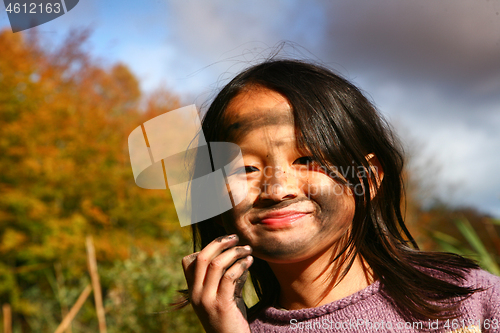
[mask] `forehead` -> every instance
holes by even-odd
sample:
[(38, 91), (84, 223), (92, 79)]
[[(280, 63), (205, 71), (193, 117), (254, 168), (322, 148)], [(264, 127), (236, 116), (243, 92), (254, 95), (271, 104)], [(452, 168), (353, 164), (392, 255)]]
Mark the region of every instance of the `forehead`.
[(261, 87), (252, 87), (246, 89), (233, 98), (226, 109), (227, 135), (229, 141), (237, 142), (242, 140), (246, 135), (255, 130), (261, 129), (265, 127), (281, 125), (294, 125), (294, 120), (292, 110), (289, 102), (284, 96), (277, 92)]

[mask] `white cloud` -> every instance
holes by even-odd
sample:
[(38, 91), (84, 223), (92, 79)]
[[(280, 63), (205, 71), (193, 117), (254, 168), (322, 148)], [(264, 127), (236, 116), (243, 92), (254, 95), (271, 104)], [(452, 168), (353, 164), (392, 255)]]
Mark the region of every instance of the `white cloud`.
[[(223, 83), (256, 58), (268, 55), (268, 48), (285, 39), (298, 43), (312, 52), (289, 49), (296, 56), (312, 58), (316, 55), (339, 70), (370, 94), (383, 112), (402, 126), (425, 147), (422, 158), (432, 159), (446, 171), (441, 177), (444, 189), (459, 183), (452, 191), (457, 202), (470, 203), (500, 216), (498, 200), (500, 184), (500, 176), (495, 173), (500, 161), (497, 156), (500, 149), (500, 68), (500, 2), (477, 0), (440, 0), (316, 1), (278, 0), (226, 1), (170, 0), (141, 2), (129, 0), (82, 0), (70, 13), (50, 23), (44, 29), (62, 33), (72, 26), (93, 26), (95, 30), (91, 40), (95, 46), (94, 53), (111, 61), (121, 60), (127, 63), (138, 76), (145, 91), (163, 84), (183, 94), (189, 94), (200, 104)], [(0, 15), (0, 24), (8, 24), (4, 10)]]

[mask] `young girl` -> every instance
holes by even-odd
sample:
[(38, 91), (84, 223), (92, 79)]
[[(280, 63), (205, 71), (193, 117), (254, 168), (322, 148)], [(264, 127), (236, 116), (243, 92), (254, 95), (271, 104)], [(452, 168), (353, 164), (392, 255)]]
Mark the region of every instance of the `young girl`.
[[(326, 68), (297, 60), (270, 60), (250, 68), (239, 74), (219, 92), (203, 119), (202, 128), (207, 142), (222, 141), (236, 143), (243, 153), (248, 193), (243, 201), (226, 213), (193, 225), (194, 250), (199, 251), (182, 259), (188, 287), (188, 298), (207, 332), (357, 332), (394, 331), (495, 332), (500, 330), (500, 279), (482, 270), (471, 260), (449, 253), (421, 252), (406, 227), (401, 214), (403, 157), (393, 133), (372, 105), (355, 86)], [(241, 290), (248, 270), (259, 301), (248, 312), (241, 298)], [(193, 193), (193, 205), (200, 199)]]

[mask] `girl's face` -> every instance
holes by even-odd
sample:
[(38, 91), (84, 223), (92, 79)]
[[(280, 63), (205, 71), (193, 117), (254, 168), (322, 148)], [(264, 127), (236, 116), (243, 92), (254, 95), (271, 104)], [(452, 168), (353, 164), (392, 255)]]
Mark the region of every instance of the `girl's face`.
[(263, 87), (253, 86), (238, 94), (230, 103), (226, 111), (229, 126), (228, 131), (229, 141), (236, 143), (241, 148), (247, 177), (248, 193), (244, 200), (234, 208), (223, 215), (224, 226), (227, 232), (238, 234), (241, 244), (249, 244), (253, 249), (254, 255), (267, 261), (279, 263), (296, 262), (312, 258), (335, 248), (347, 234), (353, 220), (355, 204), (352, 192), (332, 179), (325, 171), (310, 158), (307, 150), (297, 145), (292, 111), (289, 103), (283, 95)]

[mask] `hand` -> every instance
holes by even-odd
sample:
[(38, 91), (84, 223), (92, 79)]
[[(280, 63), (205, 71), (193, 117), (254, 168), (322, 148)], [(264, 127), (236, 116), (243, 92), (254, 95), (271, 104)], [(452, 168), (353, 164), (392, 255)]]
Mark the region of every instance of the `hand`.
[(251, 332), (246, 318), (246, 307), (243, 301), (241, 293), (247, 276), (248, 268), (254, 260), (250, 255), (252, 251), (250, 246), (236, 246), (238, 238), (235, 234), (218, 238), (205, 247), (202, 251), (192, 254), (183, 258), (182, 263), (189, 291), (190, 302), (207, 333), (224, 333), (229, 332), (240, 333)]

